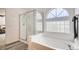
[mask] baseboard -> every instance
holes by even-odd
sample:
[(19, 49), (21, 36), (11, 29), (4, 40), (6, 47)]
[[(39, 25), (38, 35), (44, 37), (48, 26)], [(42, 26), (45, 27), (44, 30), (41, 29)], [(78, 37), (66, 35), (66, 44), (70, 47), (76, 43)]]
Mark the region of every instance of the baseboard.
[(19, 40), (11, 43), (6, 44), (7, 46), (15, 43), (20, 42)]
[(23, 40), (18, 40), (20, 41), (26, 44), (27, 44), (27, 41)]

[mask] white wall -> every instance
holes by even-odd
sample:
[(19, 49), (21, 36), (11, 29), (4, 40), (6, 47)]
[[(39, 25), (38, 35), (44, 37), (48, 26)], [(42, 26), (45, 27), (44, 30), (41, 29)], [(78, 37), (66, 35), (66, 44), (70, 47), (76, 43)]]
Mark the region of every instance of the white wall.
[(30, 9), (26, 9), (16, 8), (7, 8), (6, 11), (6, 44), (14, 42), (18, 40), (19, 40), (19, 14), (21, 14), (27, 11), (27, 10), (31, 10)]
[(75, 15), (79, 15), (79, 8), (75, 8)]

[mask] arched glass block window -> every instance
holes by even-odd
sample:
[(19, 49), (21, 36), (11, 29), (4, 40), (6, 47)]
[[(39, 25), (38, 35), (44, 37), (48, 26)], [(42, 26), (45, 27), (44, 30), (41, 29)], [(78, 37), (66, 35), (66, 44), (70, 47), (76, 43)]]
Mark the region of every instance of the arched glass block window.
[(70, 27), (69, 14), (70, 13), (66, 12), (68, 11), (62, 8), (57, 8), (50, 10), (47, 16), (46, 22), (47, 26), (46, 31), (49, 32), (60, 32), (69, 33), (70, 31)]
[(42, 31), (42, 16), (41, 15), (37, 10), (35, 15), (36, 17), (35, 16), (36, 20), (36, 26), (35, 24), (36, 28), (36, 33), (41, 33)]
[(56, 8), (58, 9), (52, 9), (49, 13), (47, 17), (47, 18), (51, 18), (60, 17), (69, 16), (69, 13), (65, 10), (61, 8)]

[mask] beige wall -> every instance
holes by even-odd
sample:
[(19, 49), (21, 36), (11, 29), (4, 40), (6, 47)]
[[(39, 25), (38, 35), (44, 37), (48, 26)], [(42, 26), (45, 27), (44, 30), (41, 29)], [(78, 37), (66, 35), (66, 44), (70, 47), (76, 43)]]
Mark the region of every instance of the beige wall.
[(5, 15), (5, 8), (0, 8), (0, 15)]
[(26, 9), (16, 8), (7, 8), (6, 11), (6, 44), (14, 42), (18, 40), (19, 40), (19, 14), (21, 14), (27, 11), (27, 10), (31, 10), (30, 9)]

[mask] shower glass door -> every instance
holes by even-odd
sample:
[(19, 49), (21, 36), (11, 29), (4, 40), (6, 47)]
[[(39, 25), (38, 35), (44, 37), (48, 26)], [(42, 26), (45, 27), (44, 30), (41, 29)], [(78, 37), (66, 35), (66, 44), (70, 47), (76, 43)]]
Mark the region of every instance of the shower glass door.
[(26, 17), (23, 13), (21, 16), (20, 14), (20, 39), (25, 40), (26, 40)]
[(35, 26), (34, 19), (34, 11), (29, 11), (31, 12), (27, 12), (25, 13), (20, 15), (20, 40), (26, 40), (27, 42), (27, 37), (34, 34), (35, 30), (34, 26), (35, 28), (34, 24)]

